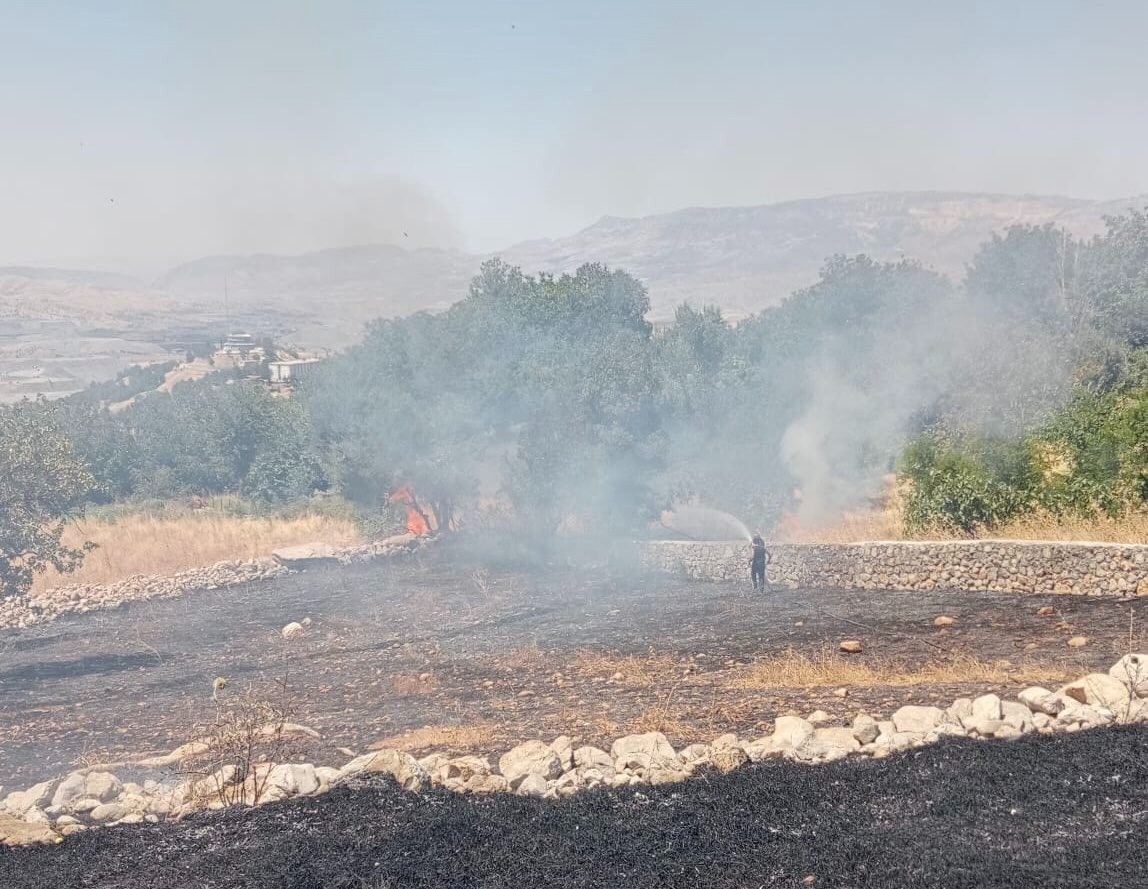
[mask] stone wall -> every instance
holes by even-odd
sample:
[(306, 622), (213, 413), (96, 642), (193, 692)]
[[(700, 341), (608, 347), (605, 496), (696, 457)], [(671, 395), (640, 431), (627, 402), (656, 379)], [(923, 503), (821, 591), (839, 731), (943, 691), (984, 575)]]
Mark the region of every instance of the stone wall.
[[(1061, 593), (1119, 595), (1148, 595), (1148, 545), (980, 540), (943, 542), (888, 542), (845, 544), (769, 544), (772, 561), (767, 572), (771, 583), (792, 587), (815, 587), (912, 590), (955, 588), (1016, 593)], [(749, 583), (749, 546), (747, 542), (650, 541), (642, 546), (642, 563), (648, 570), (685, 575), (700, 580)]]

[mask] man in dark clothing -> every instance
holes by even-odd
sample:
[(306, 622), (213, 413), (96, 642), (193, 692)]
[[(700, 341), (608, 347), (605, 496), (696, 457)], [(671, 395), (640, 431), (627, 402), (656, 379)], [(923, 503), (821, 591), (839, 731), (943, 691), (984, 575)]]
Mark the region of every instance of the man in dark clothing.
[(751, 575), (754, 591), (764, 590), (766, 575), (766, 566), (770, 559), (763, 539), (759, 533), (755, 533), (752, 539)]

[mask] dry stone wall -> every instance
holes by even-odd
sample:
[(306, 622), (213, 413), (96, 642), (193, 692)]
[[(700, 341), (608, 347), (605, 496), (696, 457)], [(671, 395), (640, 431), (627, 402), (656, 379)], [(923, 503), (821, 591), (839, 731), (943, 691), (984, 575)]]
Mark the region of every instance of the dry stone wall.
[[(980, 540), (940, 542), (885, 542), (846, 544), (769, 544), (771, 562), (768, 571), (770, 582), (789, 587), (819, 587), (904, 590), (908, 591), (953, 588), (1014, 593), (1069, 593), (1091, 595), (1148, 595), (1148, 545)], [(724, 582), (749, 582), (749, 544), (744, 542), (649, 541), (642, 546), (642, 563), (648, 570), (685, 575), (697, 579)]]

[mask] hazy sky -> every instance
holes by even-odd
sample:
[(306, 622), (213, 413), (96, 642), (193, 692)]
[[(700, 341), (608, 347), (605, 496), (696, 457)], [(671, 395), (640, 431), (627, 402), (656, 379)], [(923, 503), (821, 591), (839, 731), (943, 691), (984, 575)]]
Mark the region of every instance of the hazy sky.
[(1008, 2), (738, 2), (466, 0), (275, 2), (271, 0), (78, 0), (0, 0), (0, 263), (66, 262), (143, 271), (212, 252), (294, 251), (377, 241), (490, 250), (521, 239), (570, 233), (604, 215), (642, 215), (693, 205), (748, 204), (877, 189), (943, 189), (1051, 193), (1103, 198), (1148, 193), (1148, 2)]

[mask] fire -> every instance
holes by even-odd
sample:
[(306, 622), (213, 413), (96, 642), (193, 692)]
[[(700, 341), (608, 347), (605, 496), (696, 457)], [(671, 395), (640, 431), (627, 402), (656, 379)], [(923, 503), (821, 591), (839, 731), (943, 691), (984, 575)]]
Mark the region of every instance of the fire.
[(428, 519), (420, 509), (416, 499), (409, 486), (405, 485), (390, 495), (391, 502), (400, 502), (406, 504), (407, 520), (407, 532), (417, 536), (423, 536), (430, 533), (431, 527)]

